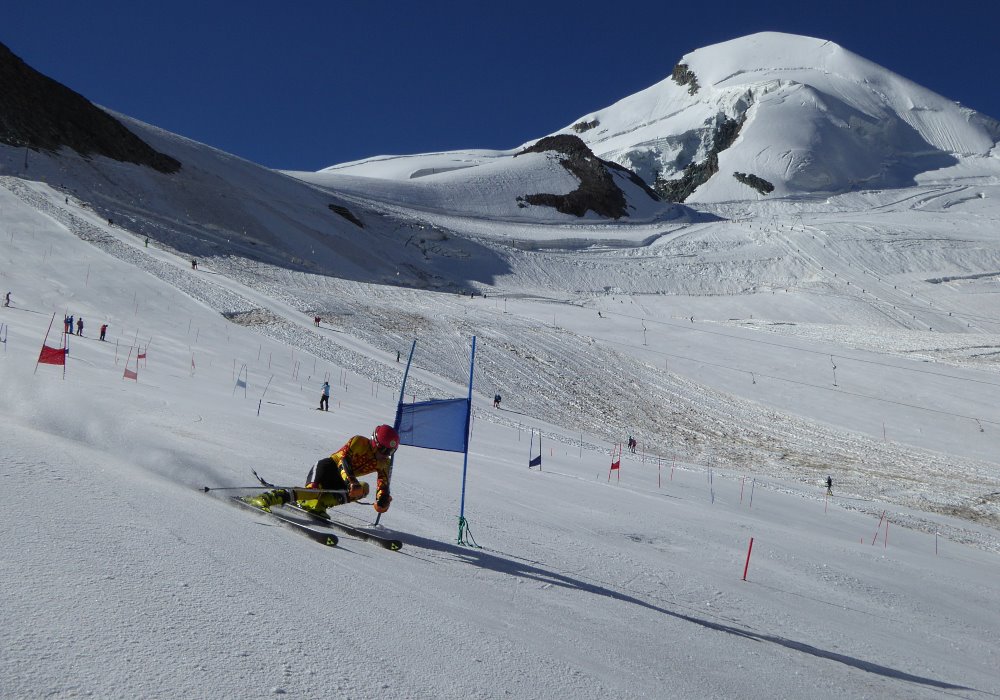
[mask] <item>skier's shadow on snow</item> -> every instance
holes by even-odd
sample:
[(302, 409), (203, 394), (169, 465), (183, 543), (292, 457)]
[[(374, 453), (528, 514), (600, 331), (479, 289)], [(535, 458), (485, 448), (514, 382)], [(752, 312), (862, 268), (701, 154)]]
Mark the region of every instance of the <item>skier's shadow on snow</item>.
[(796, 651), (838, 662), (857, 669), (886, 677), (931, 687), (952, 690), (977, 690), (972, 688), (912, 674), (779, 636), (763, 634), (726, 624), (670, 610), (602, 585), (543, 568), (539, 563), (519, 558), (513, 558), (479, 548), (462, 546), (407, 534), (405, 538), (405, 545), (449, 554), (464, 562), (501, 573), (537, 581), (547, 584), (581, 591), (640, 606), (667, 616), (692, 623), (708, 629), (741, 637), (755, 641), (768, 642)]

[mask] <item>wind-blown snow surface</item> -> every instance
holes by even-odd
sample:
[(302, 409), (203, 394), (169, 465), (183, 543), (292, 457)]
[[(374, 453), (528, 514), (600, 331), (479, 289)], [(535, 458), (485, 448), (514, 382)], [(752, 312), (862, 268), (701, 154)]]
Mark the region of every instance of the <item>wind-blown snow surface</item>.
[[(996, 321), (992, 271), (1000, 270), (993, 230), (995, 186), (984, 200), (966, 187), (878, 196), (882, 213), (857, 213), (846, 200), (814, 213), (759, 208), (742, 223), (701, 224), (669, 232), (616, 227), (620, 248), (570, 248), (506, 253), (521, 263), (487, 299), (346, 282), (222, 256), (202, 260), (198, 270), (155, 239), (150, 244), (47, 186), (7, 176), (0, 191), (0, 285), (12, 291), (13, 308), (0, 309), (2, 447), (4, 624), (0, 629), (0, 695), (7, 697), (280, 697), (431, 698), (472, 697), (975, 697), (998, 693), (998, 647), (996, 496)], [(382, 522), (406, 542), (398, 554), (345, 538), (330, 551), (199, 488), (249, 485), (251, 466), (277, 482), (297, 484), (314, 461), (392, 416), (408, 343), (418, 336), (412, 387), (417, 398), (463, 395), (470, 337), (480, 338), (466, 511), (477, 547), (456, 545), (462, 456), (403, 447), (397, 461), (393, 507)], [(68, 374), (34, 362), (50, 319), (68, 312), (85, 318), (84, 338), (71, 338)], [(621, 478), (608, 479), (610, 442), (637, 434), (642, 452), (622, 460)], [(462, 230), (488, 241), (531, 232), (471, 218)], [(637, 289), (605, 295), (571, 292), (603, 277)], [(137, 383), (121, 377), (135, 343), (149, 347)], [(543, 472), (526, 470), (531, 429), (542, 431)], [(335, 386), (330, 414), (314, 410), (325, 377)], [(305, 312), (322, 299), (330, 312), (317, 330)], [(611, 235), (583, 226), (563, 232), (571, 241)], [(703, 296), (725, 269), (732, 294)], [(350, 522), (370, 522), (370, 506), (344, 507)], [(682, 279), (669, 297), (639, 289)], [(566, 289), (542, 290), (542, 266), (550, 281), (562, 276)], [(831, 473), (836, 495), (826, 500), (820, 482)], [(246, 393), (234, 381), (244, 364), (250, 375)], [(755, 540), (746, 582), (741, 581), (750, 537)], [(95, 340), (100, 323), (111, 323), (107, 343)], [(504, 409), (489, 407), (498, 386)], [(941, 272), (924, 282), (927, 265)]]

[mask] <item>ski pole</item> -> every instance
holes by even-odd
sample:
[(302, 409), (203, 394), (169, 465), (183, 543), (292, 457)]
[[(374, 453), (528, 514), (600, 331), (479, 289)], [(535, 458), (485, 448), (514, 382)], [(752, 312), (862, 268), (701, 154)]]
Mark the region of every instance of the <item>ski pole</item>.
[(244, 486), (222, 487), (213, 487), (205, 486), (200, 489), (204, 492), (231, 490), (267, 490), (271, 488), (257, 485), (252, 486)]
[(270, 490), (274, 489), (279, 490), (294, 491), (300, 493), (308, 493), (310, 494), (317, 493), (349, 494), (348, 490), (338, 489), (313, 489), (300, 486), (285, 486), (269, 485), (265, 486), (257, 485), (252, 486), (214, 487), (205, 486), (201, 488), (203, 492), (230, 490)]

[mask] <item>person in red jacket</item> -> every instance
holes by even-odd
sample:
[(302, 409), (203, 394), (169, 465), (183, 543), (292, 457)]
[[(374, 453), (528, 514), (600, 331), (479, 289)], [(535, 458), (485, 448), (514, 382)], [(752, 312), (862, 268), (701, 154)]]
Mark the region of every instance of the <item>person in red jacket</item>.
[[(392, 500), (390, 492), (391, 468), (394, 454), (400, 443), (399, 434), (390, 425), (379, 425), (373, 432), (370, 438), (360, 435), (353, 436), (337, 451), (320, 461), (308, 472), (305, 489), (277, 489), (246, 500), (253, 505), (262, 508), (285, 504), (294, 499), (299, 507), (325, 517), (328, 508), (363, 499), (370, 493), (370, 485), (358, 478), (373, 473), (377, 475), (374, 508), (379, 513), (386, 513)], [(322, 493), (310, 493), (309, 489), (324, 489)]]

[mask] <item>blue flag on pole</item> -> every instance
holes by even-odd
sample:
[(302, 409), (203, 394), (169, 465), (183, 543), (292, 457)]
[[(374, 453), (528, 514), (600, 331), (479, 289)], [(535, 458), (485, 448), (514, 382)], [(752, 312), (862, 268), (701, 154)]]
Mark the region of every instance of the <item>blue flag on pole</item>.
[(469, 400), (464, 397), (454, 399), (439, 399), (398, 405), (396, 422), (401, 444), (431, 449), (458, 452), (466, 452), (467, 448), (469, 409)]

